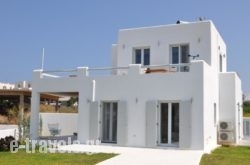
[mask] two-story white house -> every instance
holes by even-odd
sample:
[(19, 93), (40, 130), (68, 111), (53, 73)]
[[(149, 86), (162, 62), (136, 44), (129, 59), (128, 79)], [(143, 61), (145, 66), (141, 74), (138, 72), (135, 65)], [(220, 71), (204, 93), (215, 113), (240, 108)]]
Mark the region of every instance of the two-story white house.
[[(39, 106), (40, 94), (44, 93), (73, 92), (78, 93), (79, 101), (78, 138), (83, 144), (88, 140), (101, 140), (102, 144), (110, 144), (120, 146), (151, 147), (171, 147), (183, 149), (198, 149), (208, 153), (220, 143), (230, 143), (237, 144), (242, 135), (242, 98), (241, 81), (236, 72), (227, 72), (227, 60), (226, 45), (211, 20), (186, 23), (179, 22), (175, 24), (140, 28), (124, 29), (119, 31), (117, 44), (112, 45), (112, 68), (96, 68), (80, 67), (74, 70), (75, 75), (61, 77), (44, 70), (35, 70), (33, 74), (32, 93), (31, 138), (38, 139)], [(102, 70), (108, 71), (111, 73), (99, 76), (91, 73)]]

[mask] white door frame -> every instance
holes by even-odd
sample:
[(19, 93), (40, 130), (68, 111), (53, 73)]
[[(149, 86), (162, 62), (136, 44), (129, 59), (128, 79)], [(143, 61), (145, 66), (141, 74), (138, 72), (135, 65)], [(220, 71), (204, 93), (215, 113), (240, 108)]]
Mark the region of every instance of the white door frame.
[[(101, 141), (105, 143), (117, 143), (117, 133), (116, 136), (116, 140), (114, 141), (112, 140), (113, 130), (114, 132), (113, 127), (113, 107), (115, 102), (117, 104), (116, 115), (116, 120), (118, 120), (118, 102), (116, 101), (104, 101), (102, 102), (101, 115), (101, 130), (100, 128), (101, 134)], [(109, 103), (110, 105), (109, 123), (109, 130), (108, 134), (109, 133), (108, 137), (109, 137), (108, 139), (104, 139), (103, 134), (103, 130), (104, 132), (103, 128), (104, 120), (103, 122), (104, 108), (104, 104), (106, 104)], [(116, 123), (116, 134), (117, 132), (117, 121)]]
[[(157, 111), (157, 124), (158, 128), (157, 129), (157, 133), (158, 145), (160, 146), (177, 147), (178, 147), (179, 143), (179, 140), (178, 143), (172, 143), (172, 110), (173, 112), (172, 108), (172, 104), (174, 103), (178, 103), (179, 105), (181, 104), (177, 101), (161, 101), (157, 104), (159, 105)], [(168, 142), (166, 143), (162, 143), (161, 134), (161, 116), (162, 104), (168, 104)], [(180, 106), (179, 109), (180, 111)]]

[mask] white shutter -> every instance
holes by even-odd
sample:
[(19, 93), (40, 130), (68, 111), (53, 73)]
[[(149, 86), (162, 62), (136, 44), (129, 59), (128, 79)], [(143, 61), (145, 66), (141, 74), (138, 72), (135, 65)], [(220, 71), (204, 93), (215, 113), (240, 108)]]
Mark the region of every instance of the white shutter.
[(124, 101), (119, 101), (118, 104), (118, 108), (117, 125), (117, 144), (120, 145), (126, 145), (127, 141), (128, 132), (127, 128), (128, 122), (127, 124), (128, 120), (127, 107), (127, 103)]
[(157, 101), (148, 101), (146, 104), (146, 146), (149, 147), (156, 147), (157, 145)]
[(180, 128), (179, 137), (179, 147), (182, 148), (190, 148), (191, 142), (191, 109), (191, 102), (190, 100), (180, 101), (180, 123), (179, 130)]
[(97, 100), (96, 102), (91, 102), (90, 105), (90, 120), (89, 118), (90, 122), (89, 133), (90, 137), (89, 137), (90, 139), (88, 140), (99, 140), (99, 130), (98, 132), (99, 128), (98, 130), (99, 120), (99, 112), (98, 114), (99, 108)]

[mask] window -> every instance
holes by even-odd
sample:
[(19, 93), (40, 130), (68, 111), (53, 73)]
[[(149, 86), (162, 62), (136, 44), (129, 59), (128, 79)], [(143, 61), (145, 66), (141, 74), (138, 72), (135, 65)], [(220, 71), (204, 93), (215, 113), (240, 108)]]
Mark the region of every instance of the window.
[(134, 62), (132, 63), (146, 65), (150, 65), (150, 48), (138, 48), (134, 49)]
[(171, 46), (171, 60), (170, 60), (172, 64), (188, 63), (190, 62), (189, 57), (189, 45), (185, 44), (181, 45), (179, 45)]
[(179, 45), (174, 45), (170, 46), (170, 64), (174, 64), (175, 65), (171, 67), (173, 68), (177, 71), (184, 72), (188, 72), (189, 70), (189, 66), (187, 65), (186, 64), (190, 62), (189, 57), (189, 45), (187, 44), (183, 44)]

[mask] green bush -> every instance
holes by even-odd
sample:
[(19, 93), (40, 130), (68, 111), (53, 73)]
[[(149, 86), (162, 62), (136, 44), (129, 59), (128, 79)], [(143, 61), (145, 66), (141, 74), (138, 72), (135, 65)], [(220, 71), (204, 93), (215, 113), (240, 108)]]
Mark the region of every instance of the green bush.
[(245, 101), (243, 104), (243, 108), (244, 116), (249, 116), (250, 112), (250, 101)]
[(250, 101), (244, 101), (243, 104), (243, 106), (250, 107)]
[(10, 144), (12, 140), (13, 140), (17, 141), (15, 142), (19, 144), (17, 140), (14, 140), (16, 139), (12, 136), (6, 136), (5, 138), (1, 138), (0, 141), (0, 152), (3, 151), (10, 151)]

